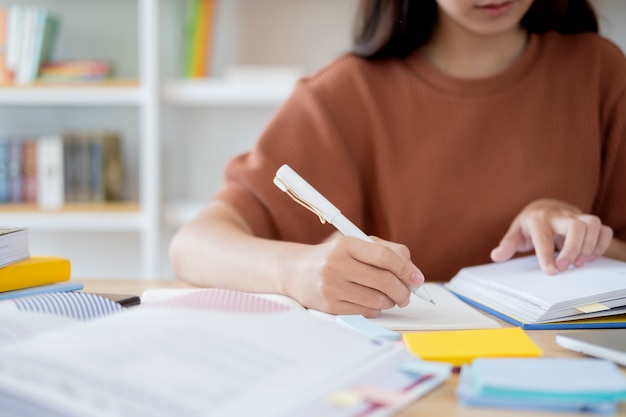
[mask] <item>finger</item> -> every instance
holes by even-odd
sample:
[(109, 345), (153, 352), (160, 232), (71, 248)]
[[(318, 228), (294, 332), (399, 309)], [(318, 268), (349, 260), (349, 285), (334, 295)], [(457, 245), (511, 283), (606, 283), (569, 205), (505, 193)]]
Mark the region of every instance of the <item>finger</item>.
[(538, 261), (542, 270), (551, 275), (557, 273), (558, 270), (555, 264), (554, 255), (555, 250), (552, 227), (548, 223), (540, 221), (531, 221), (528, 226), (529, 230), (530, 239), (534, 247)]
[[(359, 305), (366, 308), (379, 310), (393, 307), (397, 303), (390, 299), (386, 294), (372, 287), (377, 280), (377, 276), (381, 271), (371, 266), (351, 260), (350, 270), (344, 268), (345, 263), (331, 261), (323, 263), (320, 273), (321, 279), (317, 282), (317, 287), (326, 305), (321, 306), (322, 310), (337, 314), (336, 309), (338, 304), (345, 302), (352, 304)], [(398, 280), (394, 278), (398, 286), (402, 289), (402, 285), (398, 284)]]
[(601, 221), (597, 216), (589, 215), (582, 215), (577, 218), (585, 224), (585, 235), (578, 255), (574, 261), (574, 265), (578, 267), (582, 266), (584, 263), (589, 261), (597, 245), (602, 225)]
[(564, 235), (565, 237), (562, 248), (556, 260), (556, 266), (559, 271), (563, 271), (573, 264), (580, 254), (586, 232), (586, 224), (578, 219), (559, 220), (555, 222), (556, 232)]
[(603, 255), (608, 249), (614, 235), (613, 231), (609, 226), (603, 225), (600, 229), (595, 248), (587, 261), (590, 262)]
[(492, 260), (495, 262), (501, 262), (510, 259), (521, 247), (525, 246), (525, 238), (520, 228), (518, 227), (509, 229), (497, 247), (492, 250), (490, 255)]
[(424, 281), (423, 275), (419, 269), (408, 260), (403, 258), (390, 248), (384, 245), (378, 244), (374, 245), (368, 244), (367, 250), (360, 250), (355, 246), (353, 251), (349, 252), (354, 259), (373, 268), (371, 271), (364, 271), (363, 275), (358, 277), (359, 283), (375, 289), (386, 295), (397, 304), (401, 306), (408, 304), (410, 296), (407, 286), (420, 286)]
[(410, 251), (407, 246), (393, 242), (382, 239), (375, 236), (371, 236), (372, 240), (377, 243), (379, 243), (388, 247), (391, 249), (404, 259), (410, 260), (411, 256), (410, 255)]
[[(380, 310), (392, 308), (398, 303), (387, 295), (385, 292), (369, 285), (375, 284), (378, 279), (369, 279), (367, 274), (363, 274), (358, 277), (342, 295), (341, 299), (346, 302), (374, 310)], [(400, 291), (406, 290), (406, 287), (400, 289)], [(398, 280), (394, 278), (396, 282)]]
[(336, 315), (362, 315), (368, 318), (374, 318), (380, 316), (381, 309), (371, 308), (362, 305), (357, 303), (353, 303), (349, 301), (339, 301), (327, 310), (328, 313)]

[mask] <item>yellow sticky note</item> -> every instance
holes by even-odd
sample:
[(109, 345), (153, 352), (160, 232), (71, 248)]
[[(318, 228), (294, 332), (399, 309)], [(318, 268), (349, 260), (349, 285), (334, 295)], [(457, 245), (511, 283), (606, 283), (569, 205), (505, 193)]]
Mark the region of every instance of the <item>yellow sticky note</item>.
[(532, 357), (541, 356), (543, 352), (520, 327), (506, 328), (448, 331), (416, 332), (407, 332), (402, 335), (403, 341), (410, 352), (424, 360), (428, 360), (446, 362), (458, 366), (471, 363), (474, 358), (485, 357)]
[(610, 308), (600, 303), (594, 303), (590, 304), (581, 306), (577, 306), (576, 309), (584, 313), (589, 313), (603, 311), (609, 310)]
[(363, 394), (355, 390), (344, 390), (332, 393), (328, 399), (329, 403), (335, 406), (344, 408), (348, 408), (353, 406), (359, 403), (364, 400)]

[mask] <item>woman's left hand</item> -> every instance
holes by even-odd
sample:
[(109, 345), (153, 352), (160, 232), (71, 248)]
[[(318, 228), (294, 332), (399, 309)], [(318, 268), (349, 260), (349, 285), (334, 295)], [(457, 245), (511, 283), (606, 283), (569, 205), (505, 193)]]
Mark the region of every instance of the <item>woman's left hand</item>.
[[(577, 207), (561, 201), (550, 199), (541, 199), (533, 202), (526, 206), (514, 220), (498, 246), (491, 251), (491, 258), (495, 263), (509, 259), (517, 252), (524, 252), (534, 249), (542, 269), (550, 275), (567, 269), (570, 265), (581, 266), (586, 262), (590, 262), (605, 253), (613, 237), (613, 230), (602, 222), (597, 216), (583, 213)], [(558, 257), (554, 257), (555, 250), (559, 250)]]

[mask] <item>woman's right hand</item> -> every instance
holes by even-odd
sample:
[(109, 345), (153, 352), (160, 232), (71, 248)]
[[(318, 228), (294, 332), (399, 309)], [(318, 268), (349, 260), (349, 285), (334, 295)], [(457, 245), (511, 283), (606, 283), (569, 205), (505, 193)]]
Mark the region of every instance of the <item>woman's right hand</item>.
[(411, 262), (409, 250), (404, 246), (373, 237), (374, 243), (350, 237), (339, 236), (327, 242), (316, 245), (302, 245), (299, 258), (293, 259), (296, 270), (289, 294), (304, 306), (333, 314), (358, 314), (368, 317), (377, 317), (382, 310), (396, 306), (406, 306), (410, 299), (409, 286), (414, 287), (421, 285), (424, 280), (423, 273)]

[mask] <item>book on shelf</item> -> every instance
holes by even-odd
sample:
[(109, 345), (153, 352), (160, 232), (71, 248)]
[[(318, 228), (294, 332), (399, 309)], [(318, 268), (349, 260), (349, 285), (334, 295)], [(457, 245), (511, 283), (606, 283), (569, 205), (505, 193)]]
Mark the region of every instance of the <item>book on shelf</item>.
[(32, 255), (32, 256), (12, 263), (0, 268), (0, 292), (11, 291), (21, 289), (34, 287), (68, 281), (71, 274), (71, 264), (68, 258), (53, 256), (44, 256)]
[(119, 201), (123, 200), (125, 182), (121, 138), (116, 131), (98, 131), (88, 132), (77, 131), (58, 134), (0, 140), (0, 203), (23, 203), (36, 204), (43, 209), (58, 209), (66, 203), (98, 203)]
[(124, 174), (121, 151), (121, 141), (118, 133), (106, 131), (86, 133), (68, 133), (63, 136), (64, 196), (64, 202), (93, 202), (118, 201), (123, 200)]
[[(29, 229), (21, 227), (0, 227), (0, 268), (5, 268), (6, 266), (25, 259), (30, 256)], [(2, 269), (0, 269), (0, 276), (2, 273)]]
[(9, 76), (6, 64), (7, 35), (7, 31), (8, 11), (7, 6), (2, 5), (4, 6), (0, 6), (0, 85), (7, 84), (9, 81)]
[(64, 178), (63, 155), (63, 139), (61, 135), (48, 135), (37, 138), (36, 153), (37, 203), (39, 207), (46, 209), (58, 209), (64, 204)]
[[(452, 372), (450, 366), (422, 361), (414, 357), (400, 344), (372, 339), (299, 310), (271, 308), (271, 301), (262, 302), (250, 293), (228, 298), (249, 306), (247, 311), (233, 311), (218, 298), (208, 299), (199, 307), (193, 294), (187, 294), (178, 307), (140, 305), (79, 322), (63, 315), (29, 311), (3, 312), (0, 327), (20, 330), (16, 336), (0, 344), (0, 397), (5, 413), (13, 415), (32, 415), (33, 410), (45, 416), (96, 416), (118, 414), (161, 416), (207, 415), (234, 416), (253, 415), (261, 417), (283, 415), (390, 416), (447, 380)], [(73, 306), (91, 305), (92, 301), (77, 293), (63, 296), (70, 304), (75, 296), (81, 300)]]
[(463, 268), (445, 287), (471, 304), (489, 312), (511, 323), (527, 329), (542, 329), (626, 327), (626, 262), (602, 257), (579, 268), (574, 267), (554, 275), (548, 275), (540, 269), (536, 256), (532, 255), (507, 261)]
[(184, 38), (184, 44), (183, 75), (187, 78), (204, 78), (208, 76), (210, 71), (210, 63), (213, 40), (217, 0), (192, 0), (189, 5), (186, 30)]
[(8, 142), (8, 151), (9, 155), (8, 168), (9, 190), (9, 201), (14, 202), (22, 202), (22, 180), (23, 176), (22, 167), (23, 163), (22, 156), (23, 155), (22, 150), (21, 141), (13, 139)]
[(41, 6), (12, 4), (7, 6), (6, 51), (6, 64), (8, 80), (20, 84), (29, 84), (36, 80), (42, 62), (49, 61), (57, 35), (60, 20), (46, 8)]
[(28, 203), (36, 203), (37, 197), (37, 169), (36, 160), (37, 144), (35, 139), (29, 138), (23, 140), (21, 145), (22, 149), (22, 174), (21, 172), (22, 180), (22, 201)]
[(6, 203), (10, 201), (10, 191), (9, 168), (10, 154), (8, 141), (0, 141), (0, 203)]
[(111, 77), (113, 70), (112, 65), (109, 61), (101, 60), (61, 60), (59, 61), (53, 61), (43, 62), (40, 68), (38, 80), (42, 82), (57, 83), (87, 82), (96, 81), (101, 81)]

